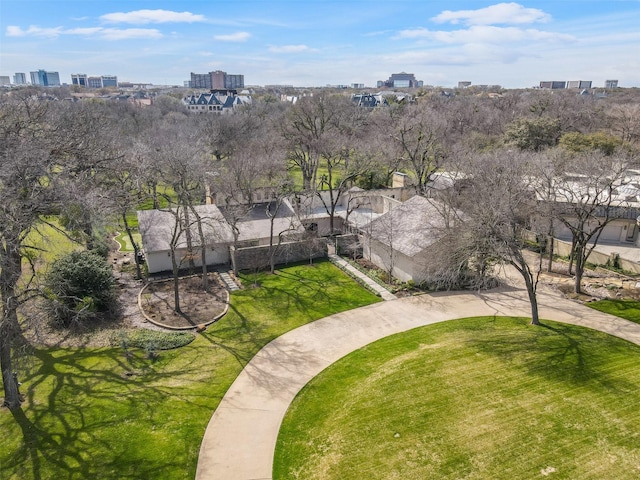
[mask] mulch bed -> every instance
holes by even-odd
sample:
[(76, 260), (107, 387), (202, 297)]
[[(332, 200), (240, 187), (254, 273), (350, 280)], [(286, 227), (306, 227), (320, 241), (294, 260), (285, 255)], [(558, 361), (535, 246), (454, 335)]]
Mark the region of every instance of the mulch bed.
[(202, 281), (200, 276), (184, 277), (179, 278), (179, 292), (182, 315), (174, 312), (174, 287), (173, 280), (156, 281), (149, 284), (142, 293), (141, 302), (145, 315), (157, 323), (174, 328), (194, 327), (212, 322), (216, 317), (224, 312), (227, 302), (227, 291), (219, 282), (216, 274), (209, 274), (209, 287), (207, 291), (202, 290)]

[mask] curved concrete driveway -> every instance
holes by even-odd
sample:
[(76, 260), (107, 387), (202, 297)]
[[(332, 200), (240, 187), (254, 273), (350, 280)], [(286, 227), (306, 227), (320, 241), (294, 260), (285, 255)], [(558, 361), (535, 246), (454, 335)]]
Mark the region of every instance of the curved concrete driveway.
[[(250, 362), (233, 383), (210, 420), (202, 442), (196, 476), (196, 480), (271, 480), (274, 450), (281, 422), (293, 398), (305, 384), (329, 365), (351, 352), (381, 338), (417, 327), (452, 319), (482, 315), (502, 315), (529, 316), (529, 305), (524, 290), (503, 289), (482, 294), (455, 293), (432, 294), (384, 302), (330, 316), (289, 332), (266, 345)], [(550, 293), (539, 292), (540, 317), (596, 329), (640, 344), (640, 325), (598, 312)]]

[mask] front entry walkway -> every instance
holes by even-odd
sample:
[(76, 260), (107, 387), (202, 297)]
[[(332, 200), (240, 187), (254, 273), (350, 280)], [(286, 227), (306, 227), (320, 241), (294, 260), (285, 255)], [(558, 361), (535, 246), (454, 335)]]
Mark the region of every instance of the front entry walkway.
[[(305, 384), (329, 365), (351, 352), (381, 338), (417, 327), (452, 319), (484, 315), (530, 316), (526, 291), (506, 288), (488, 293), (439, 293), (384, 302), (330, 316), (289, 332), (266, 345), (249, 363), (231, 386), (210, 420), (202, 442), (196, 476), (196, 480), (271, 480), (274, 451), (280, 425), (292, 400)], [(554, 294), (539, 292), (540, 317), (596, 329), (640, 344), (640, 325), (595, 311)]]
[(330, 261), (335, 264), (351, 276), (358, 279), (378, 295), (384, 300), (395, 300), (397, 297), (372, 279), (371, 278), (354, 267), (338, 255), (332, 254), (328, 255)]

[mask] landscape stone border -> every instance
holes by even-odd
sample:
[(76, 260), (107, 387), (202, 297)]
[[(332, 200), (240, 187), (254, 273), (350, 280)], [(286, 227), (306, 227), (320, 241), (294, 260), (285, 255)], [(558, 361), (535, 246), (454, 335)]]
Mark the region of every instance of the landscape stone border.
[[(153, 283), (160, 283), (158, 281), (154, 282), (147, 282), (141, 289), (138, 295), (138, 307), (145, 320), (157, 326), (171, 330), (181, 331), (184, 330), (191, 330), (196, 329), (200, 330), (205, 327), (214, 323), (224, 316), (228, 312), (230, 303), (230, 292), (225, 288), (226, 295), (225, 306), (222, 312), (216, 316), (210, 321), (201, 324), (190, 326), (180, 327), (167, 325), (161, 322), (152, 319), (146, 314), (142, 305), (142, 294), (147, 287)], [(160, 282), (164, 282), (173, 281), (173, 279), (169, 279), (165, 280), (161, 280)], [(193, 275), (188, 277), (179, 277), (182, 278), (189, 278), (199, 275)], [(224, 282), (220, 282), (222, 286)]]

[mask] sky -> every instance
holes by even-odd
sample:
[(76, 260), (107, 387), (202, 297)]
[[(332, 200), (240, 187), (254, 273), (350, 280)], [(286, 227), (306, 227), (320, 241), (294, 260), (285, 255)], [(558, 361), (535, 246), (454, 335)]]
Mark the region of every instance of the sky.
[(594, 87), (603, 87), (605, 79), (618, 79), (620, 87), (640, 87), (640, 0), (536, 0), (515, 2), (439, 0), (233, 0), (151, 1), (129, 0), (0, 0), (0, 74), (13, 77), (13, 73), (39, 70), (58, 71), (62, 82), (71, 83), (71, 74), (118, 75), (118, 80), (163, 85), (183, 85), (192, 72), (201, 73), (217, 70), (244, 75), (246, 85), (286, 84), (302, 87), (359, 83), (375, 88), (377, 80), (385, 80), (393, 73), (410, 72), (427, 85), (454, 87), (460, 81), (514, 88), (531, 87), (548, 80), (591, 80)]

